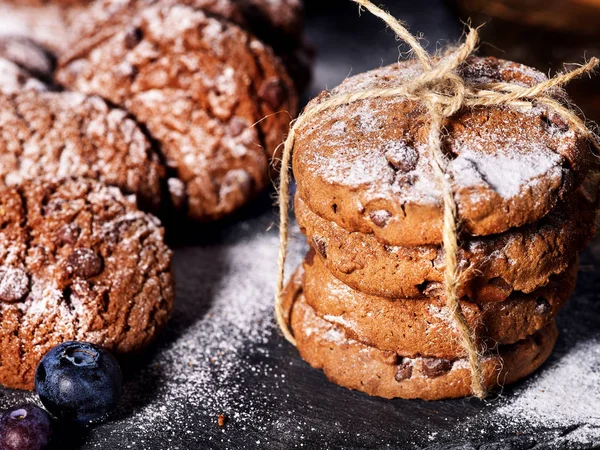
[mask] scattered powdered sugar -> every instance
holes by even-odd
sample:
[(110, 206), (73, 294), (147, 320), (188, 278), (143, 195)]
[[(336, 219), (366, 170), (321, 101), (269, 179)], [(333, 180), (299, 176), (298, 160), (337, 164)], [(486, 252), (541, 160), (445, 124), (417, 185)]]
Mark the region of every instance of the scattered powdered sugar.
[[(135, 373), (135, 380), (125, 388), (126, 397), (134, 398), (146, 387), (137, 387), (138, 379), (146, 386), (154, 379), (160, 379), (150, 403), (136, 406), (136, 410), (124, 412), (118, 427), (125, 435), (135, 436), (137, 449), (154, 439), (158, 429), (163, 437), (169, 435), (184, 442), (197, 443), (210, 439), (190, 416), (196, 413), (206, 417), (205, 421), (215, 424), (218, 414), (226, 414), (228, 422), (234, 422), (238, 427), (260, 428), (263, 419), (272, 426), (273, 418), (263, 417), (262, 403), (257, 404), (247, 380), (267, 373), (280, 392), (285, 392), (285, 376), (272, 364), (261, 362), (261, 356), (269, 357), (266, 345), (274, 331), (272, 318), (278, 235), (264, 230), (227, 246), (190, 247), (175, 251), (175, 270), (178, 287), (176, 311), (172, 320), (177, 323), (177, 329), (168, 332), (165, 341), (151, 363)], [(292, 237), (288, 274), (299, 261), (305, 246), (303, 239)], [(220, 446), (227, 445), (229, 435), (225, 432), (220, 435)], [(239, 231), (243, 234), (249, 227), (241, 223)], [(165, 448), (190, 448), (174, 444)], [(185, 409), (171, 407), (185, 403)]]
[(521, 422), (534, 426), (559, 427), (582, 426), (576, 436), (581, 437), (580, 442), (589, 442), (591, 437), (600, 446), (600, 341), (592, 340), (577, 344), (554, 365), (536, 375), (507, 399), (507, 403), (496, 410), (494, 414), (500, 418), (514, 422)]

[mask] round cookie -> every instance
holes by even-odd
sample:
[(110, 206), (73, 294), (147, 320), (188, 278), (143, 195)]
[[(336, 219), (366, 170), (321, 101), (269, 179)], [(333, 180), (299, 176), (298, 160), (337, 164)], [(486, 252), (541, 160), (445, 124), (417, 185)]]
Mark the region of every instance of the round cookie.
[(269, 183), (269, 160), (287, 133), (290, 118), (295, 114), (297, 102), (294, 87), (285, 70), (271, 50), (237, 26), (210, 16), (204, 12), (180, 5), (146, 7), (128, 19), (125, 27), (112, 28), (100, 43), (90, 39), (60, 60), (56, 78), (63, 85), (88, 94), (97, 94), (127, 109), (146, 127), (157, 142), (171, 171), (170, 190), (174, 203), (195, 220), (214, 220), (231, 212), (246, 202)]
[(53, 177), (76, 176), (97, 179), (107, 184), (117, 186), (127, 194), (136, 194), (140, 206), (157, 211), (161, 202), (164, 169), (145, 134), (131, 117), (122, 110), (110, 107), (99, 97), (70, 92), (39, 92), (32, 90), (23, 90), (11, 95), (0, 95), (0, 184), (11, 186), (20, 183), (24, 180), (44, 176)]
[(16, 188), (6, 188), (0, 197), (0, 333), (0, 384), (13, 388), (32, 389), (36, 366), (45, 353), (57, 344), (71, 340), (92, 342), (119, 353), (136, 351), (149, 344), (167, 322), (174, 301), (174, 286), (170, 270), (171, 252), (163, 242), (164, 232), (156, 218), (137, 210), (115, 187), (107, 187), (91, 180), (66, 179), (54, 182), (29, 181)]
[[(388, 398), (396, 398), (434, 400), (471, 396), (471, 373), (466, 359), (449, 360), (423, 357), (409, 358), (362, 344), (346, 336), (341, 328), (318, 317), (300, 294), (293, 306), (291, 324), (300, 354), (313, 368), (322, 369), (329, 380), (339, 385), (364, 392), (370, 395)], [(524, 340), (512, 345), (499, 347), (495, 353), (483, 357), (482, 364), (484, 383), (487, 389), (512, 383), (532, 373), (549, 357), (558, 335), (555, 323), (551, 322), (542, 330)]]
[[(367, 345), (409, 357), (427, 356), (448, 359), (467, 357), (457, 337), (455, 326), (445, 306), (445, 300), (439, 297), (424, 299), (390, 299), (367, 295), (350, 288), (331, 275), (321, 261), (309, 254), (303, 265), (305, 272), (302, 285), (295, 288), (303, 292), (306, 303), (312, 307), (318, 316), (339, 326), (348, 337)], [(498, 345), (512, 344), (542, 329), (554, 319), (575, 288), (578, 264), (574, 261), (566, 272), (552, 277), (548, 285), (527, 295), (515, 292), (506, 301), (479, 304), (463, 300), (461, 306), (479, 349), (483, 352)], [(298, 284), (299, 277), (294, 278)]]
[[(487, 302), (504, 300), (514, 291), (529, 293), (546, 284), (550, 276), (564, 271), (578, 251), (582, 250), (596, 232), (594, 223), (597, 199), (580, 189), (565, 202), (560, 203), (546, 216), (534, 223), (493, 236), (465, 239), (458, 254), (458, 262), (461, 269), (461, 281), (458, 291), (460, 297), (466, 296), (473, 301)], [(349, 286), (363, 293), (393, 298), (419, 298), (435, 296), (443, 292), (444, 270), (444, 254), (441, 246), (427, 245), (412, 247), (383, 245), (374, 234), (350, 232), (335, 223), (323, 219), (311, 211), (302, 199), (295, 196), (295, 211), (298, 224), (309, 243), (332, 274)]]
[[(429, 128), (428, 114), (422, 105), (401, 98), (363, 100), (328, 110), (311, 119), (297, 130), (293, 161), (298, 193), (314, 213), (348, 230), (372, 233), (387, 245), (410, 246), (441, 243), (442, 215), (442, 198), (426, 145)], [(483, 107), (464, 109), (444, 123), (443, 147), (450, 161), (447, 170), (458, 208), (458, 216), (463, 230), (474, 235), (496, 234), (538, 220), (549, 212), (555, 204), (580, 184), (593, 163), (588, 143), (580, 137), (557, 115), (541, 105), (528, 110), (500, 107)], [(413, 60), (395, 64), (349, 78), (332, 91), (320, 94), (310, 105), (316, 105), (335, 95), (380, 88), (396, 87), (412, 79), (423, 71), (418, 62)], [(460, 74), (470, 83), (506, 82), (528, 86), (547, 79), (542, 73), (522, 65), (492, 58), (471, 58)], [(564, 99), (563, 91), (555, 91), (557, 98)]]

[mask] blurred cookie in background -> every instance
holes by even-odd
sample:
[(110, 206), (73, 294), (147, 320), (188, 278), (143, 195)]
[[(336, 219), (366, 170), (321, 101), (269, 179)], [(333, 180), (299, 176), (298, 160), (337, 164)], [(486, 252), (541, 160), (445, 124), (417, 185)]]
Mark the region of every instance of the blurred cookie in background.
[(191, 219), (206, 221), (218, 219), (236, 210), (269, 184), (271, 159), (277, 160), (275, 153), (287, 134), (290, 122), (297, 112), (297, 96), (294, 84), (280, 61), (269, 47), (243, 29), (204, 11), (186, 6), (157, 3), (140, 9), (122, 10), (114, 26), (99, 20), (96, 30), (60, 58), (56, 79), (62, 85), (72, 90), (98, 95), (127, 110), (145, 127), (156, 142), (169, 169), (169, 188), (173, 204)]

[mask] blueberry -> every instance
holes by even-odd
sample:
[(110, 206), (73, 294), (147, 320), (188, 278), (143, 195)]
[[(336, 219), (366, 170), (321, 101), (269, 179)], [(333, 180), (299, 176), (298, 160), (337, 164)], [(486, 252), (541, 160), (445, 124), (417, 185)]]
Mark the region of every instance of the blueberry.
[(5, 450), (40, 450), (46, 447), (50, 441), (51, 427), (50, 420), (47, 413), (43, 409), (31, 404), (26, 404), (4, 411), (0, 417), (0, 449)]
[(35, 388), (42, 402), (48, 411), (59, 419), (84, 424), (102, 421), (116, 408), (122, 390), (122, 375), (120, 367), (116, 360), (109, 352), (92, 344), (79, 342), (67, 342), (57, 346), (47, 353), (38, 365), (35, 376)]

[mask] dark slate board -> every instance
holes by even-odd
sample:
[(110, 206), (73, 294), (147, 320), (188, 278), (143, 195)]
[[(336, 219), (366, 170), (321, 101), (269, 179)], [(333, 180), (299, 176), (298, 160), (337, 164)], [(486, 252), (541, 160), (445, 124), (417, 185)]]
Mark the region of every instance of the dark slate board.
[[(597, 416), (565, 421), (559, 426), (538, 421), (529, 422), (506, 416), (506, 405), (522, 394), (528, 382), (506, 389), (500, 397), (483, 402), (473, 399), (437, 402), (383, 400), (352, 392), (327, 382), (322, 373), (309, 367), (273, 327), (271, 311), (277, 246), (276, 214), (268, 192), (234, 218), (212, 226), (184, 225), (169, 229), (169, 239), (175, 250), (175, 272), (177, 280), (177, 305), (167, 330), (146, 353), (123, 362), (126, 378), (124, 399), (111, 421), (89, 429), (61, 428), (55, 434), (54, 449), (92, 449), (299, 448), (412, 448), (443, 449), (580, 449), (600, 447), (599, 420)], [(339, 83), (345, 76), (395, 61), (399, 50), (393, 36), (377, 20), (365, 14), (359, 19), (356, 7), (343, 0), (308, 0), (308, 32), (319, 51), (315, 80), (309, 95)], [(582, 256), (582, 270), (576, 294), (561, 315), (559, 326), (562, 333), (555, 352), (539, 375), (552, 374), (578, 344), (600, 340), (600, 304), (598, 300), (598, 257), (590, 249)], [(460, 24), (444, 1), (396, 2), (389, 0), (387, 5), (415, 31), (423, 31), (431, 49), (460, 37)], [(0, 392), (0, 407), (35, 398), (33, 394), (4, 390)], [(290, 251), (292, 264), (300, 260), (304, 246), (302, 238), (295, 233)], [(217, 426), (218, 414), (227, 414), (227, 424), (221, 428)], [(597, 401), (599, 385), (591, 386), (590, 401)], [(566, 409), (574, 400), (566, 396), (557, 400)], [(549, 381), (554, 386), (569, 380), (558, 377)], [(503, 407), (505, 411), (501, 421), (497, 413)]]

